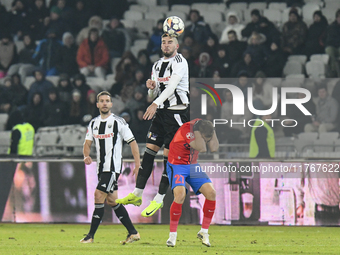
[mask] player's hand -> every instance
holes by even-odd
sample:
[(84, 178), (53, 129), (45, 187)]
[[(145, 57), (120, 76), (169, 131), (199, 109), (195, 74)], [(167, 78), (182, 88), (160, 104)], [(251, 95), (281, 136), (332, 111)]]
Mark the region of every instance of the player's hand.
[(304, 216), (304, 207), (301, 205), (297, 208), (296, 213), (297, 217), (299, 218), (303, 218)]
[(84, 162), (86, 165), (90, 165), (92, 162), (92, 158), (89, 156), (85, 157), (84, 158)]
[(156, 82), (150, 79), (149, 78), (146, 82), (146, 84), (147, 88), (153, 90), (156, 86)]
[(152, 103), (147, 109), (143, 116), (144, 121), (145, 120), (148, 120), (152, 119), (157, 109), (158, 105), (154, 103)]

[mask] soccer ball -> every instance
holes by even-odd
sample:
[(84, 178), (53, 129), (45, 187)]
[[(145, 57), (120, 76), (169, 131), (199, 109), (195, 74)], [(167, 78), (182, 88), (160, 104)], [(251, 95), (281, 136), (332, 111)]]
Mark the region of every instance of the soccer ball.
[(179, 36), (180, 35), (184, 32), (184, 27), (185, 27), (184, 23), (181, 18), (180, 18), (176, 16), (171, 16), (167, 18), (166, 19), (163, 24), (163, 31), (168, 34), (171, 35)]

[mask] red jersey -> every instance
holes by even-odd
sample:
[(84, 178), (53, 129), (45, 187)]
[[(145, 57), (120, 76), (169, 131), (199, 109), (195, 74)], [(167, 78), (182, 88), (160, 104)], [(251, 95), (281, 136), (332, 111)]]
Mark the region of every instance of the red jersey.
[(193, 132), (193, 126), (197, 121), (202, 120), (197, 118), (189, 122), (184, 123), (177, 131), (172, 140), (169, 147), (168, 162), (172, 164), (178, 165), (182, 165), (195, 164), (197, 163), (198, 153), (200, 153), (189, 146), (190, 142), (196, 139)]

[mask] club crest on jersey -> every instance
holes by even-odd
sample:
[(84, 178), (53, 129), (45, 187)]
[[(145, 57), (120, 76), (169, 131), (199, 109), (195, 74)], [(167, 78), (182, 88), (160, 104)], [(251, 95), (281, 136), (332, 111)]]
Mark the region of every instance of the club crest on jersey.
[(108, 124), (108, 128), (111, 128), (112, 126), (112, 124)]
[(194, 133), (190, 132), (189, 131), (186, 135), (186, 138), (189, 139), (194, 139), (195, 135), (194, 137)]

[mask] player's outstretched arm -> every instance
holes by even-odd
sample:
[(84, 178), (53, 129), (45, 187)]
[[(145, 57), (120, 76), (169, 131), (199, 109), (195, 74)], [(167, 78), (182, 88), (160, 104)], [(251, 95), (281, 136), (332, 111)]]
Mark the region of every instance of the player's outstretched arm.
[(207, 142), (208, 147), (211, 152), (216, 152), (218, 150), (219, 146), (219, 142), (216, 135), (216, 132), (214, 131), (213, 135), (210, 141)]
[(138, 145), (136, 141), (134, 141), (129, 144), (131, 148), (131, 151), (133, 155), (135, 164), (135, 167), (133, 171), (133, 175), (137, 176), (140, 165), (140, 158), (139, 149)]
[(83, 147), (83, 149), (84, 161), (86, 165), (90, 165), (92, 162), (92, 158), (90, 156), (90, 152), (92, 143), (93, 142), (89, 140), (85, 140)]
[(207, 150), (206, 143), (201, 134), (199, 131), (194, 131), (195, 139), (196, 140), (191, 141), (190, 144), (191, 148), (192, 148), (200, 152), (206, 152)]

